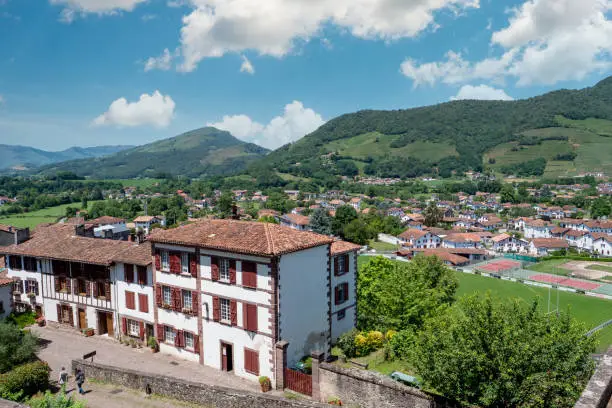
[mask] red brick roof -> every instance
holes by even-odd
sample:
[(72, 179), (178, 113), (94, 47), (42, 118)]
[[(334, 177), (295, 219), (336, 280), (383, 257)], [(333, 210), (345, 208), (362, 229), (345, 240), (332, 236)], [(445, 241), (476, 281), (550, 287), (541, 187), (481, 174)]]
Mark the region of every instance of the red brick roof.
[(7, 225), (0, 224), (0, 231), (12, 233), (13, 232), (18, 228)]
[(285, 219), (289, 222), (293, 224), (302, 226), (306, 226), (310, 224), (310, 217), (298, 214), (287, 214), (282, 217)]
[(291, 228), (268, 223), (228, 220), (205, 220), (168, 230), (158, 230), (152, 233), (148, 239), (152, 242), (192, 246), (231, 252), (264, 256), (275, 256), (298, 251), (318, 246), (331, 244), (334, 240), (329, 237), (311, 232), (299, 231)]
[(151, 247), (148, 243), (140, 245), (125, 241), (90, 238), (75, 235), (75, 226), (67, 224), (56, 224), (39, 228), (31, 239), (20, 244), (0, 248), (0, 254), (19, 255), (101, 265), (110, 265), (116, 262), (122, 262), (145, 266), (151, 264), (152, 260), (151, 253)]
[(103, 216), (86, 222), (97, 225), (115, 224), (122, 223), (126, 223), (125, 219), (115, 217), (107, 216)]
[(417, 229), (408, 229), (399, 235), (399, 238), (402, 238), (406, 240), (418, 239), (428, 234), (430, 232)]
[(476, 234), (466, 233), (454, 233), (447, 235), (444, 239), (444, 241), (451, 242), (470, 242), (479, 243), (481, 240), (480, 236)]
[(507, 239), (511, 237), (510, 235), (503, 233), (502, 233), (491, 238), (492, 241), (496, 243), (500, 242)]
[(331, 246), (331, 255), (333, 256), (344, 253), (354, 251), (358, 251), (361, 247), (361, 246), (350, 242), (344, 241), (339, 241), (341, 240), (337, 241), (334, 241)]
[(536, 238), (531, 241), (536, 248), (568, 248), (569, 244), (565, 240), (561, 239), (551, 238)]

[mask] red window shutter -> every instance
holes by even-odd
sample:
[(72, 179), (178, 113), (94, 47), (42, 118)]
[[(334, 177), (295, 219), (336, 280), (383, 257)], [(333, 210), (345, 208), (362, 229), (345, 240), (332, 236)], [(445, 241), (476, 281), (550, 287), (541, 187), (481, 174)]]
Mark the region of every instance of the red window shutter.
[(122, 333), (125, 335), (127, 335), (127, 319), (124, 317), (122, 317)]
[(72, 293), (71, 286), (71, 279), (69, 278), (65, 278), (66, 282), (66, 293), (70, 294)]
[(258, 331), (258, 322), (257, 309), (258, 311), (257, 305), (251, 304), (245, 304), (243, 309), (246, 322), (245, 328), (249, 331), (256, 332)]
[(143, 321), (139, 322), (139, 336), (141, 340), (145, 340), (145, 327)]
[(161, 308), (163, 299), (162, 294), (162, 287), (159, 285), (157, 285), (155, 289), (156, 289), (156, 303), (159, 308), (160, 306)]
[(97, 298), (99, 295), (98, 287), (98, 283), (99, 282), (95, 281), (93, 283), (92, 281), (93, 287), (93, 296)]
[(190, 263), (189, 267), (190, 273), (192, 276), (192, 277), (197, 278), (198, 266), (197, 258), (195, 254), (190, 254), (189, 259)]
[(124, 264), (125, 276), (125, 281), (129, 283), (135, 282), (134, 281), (134, 265), (130, 264)]
[(144, 313), (148, 313), (149, 312), (148, 305), (148, 296), (145, 294), (139, 294), (139, 310)]
[(170, 272), (176, 274), (180, 274), (181, 272), (181, 257), (179, 253), (174, 252), (170, 254)]
[(342, 300), (346, 301), (349, 300), (349, 284), (347, 283), (343, 283), (344, 291), (343, 289), (344, 295), (344, 299)]
[(59, 277), (55, 277), (54, 279), (55, 293), (60, 292), (61, 288), (60, 284), (60, 280)]
[(181, 311), (182, 307), (181, 306), (182, 301), (181, 297), (181, 293), (180, 289), (176, 288), (172, 288), (171, 293), (172, 293), (173, 309), (173, 310), (177, 311)]
[(339, 295), (339, 286), (336, 286), (335, 289), (335, 303), (337, 306), (340, 302)]
[(334, 275), (338, 275), (339, 273), (339, 261), (338, 257), (334, 257)]
[(194, 353), (198, 354), (200, 353), (200, 349), (199, 336), (194, 334), (193, 336), (194, 346)]
[(230, 280), (230, 284), (236, 284), (236, 261), (234, 260), (230, 260), (229, 263), (229, 270)]
[(214, 282), (219, 280), (219, 258), (217, 257), (211, 257), (211, 278)]
[(199, 297), (199, 293), (195, 291), (192, 291), (192, 308), (193, 314), (197, 316), (199, 315), (200, 305)]
[(251, 366), (251, 355), (248, 349), (245, 348), (244, 351), (244, 365), (245, 371), (250, 372), (252, 371)]
[(159, 250), (157, 250), (155, 254), (155, 269), (159, 271), (160, 269), (161, 271), (161, 256)]
[(242, 264), (242, 285), (248, 287), (253, 288), (257, 288), (257, 280), (256, 263), (243, 261)]
[(59, 304), (57, 304), (57, 321), (61, 323), (62, 321), (62, 317), (61, 319), (62, 314), (61, 305)]
[(235, 300), (231, 300), (230, 303), (231, 324), (232, 326), (236, 326), (237, 324), (237, 303)]
[(111, 297), (110, 282), (108, 281), (107, 280), (104, 284), (105, 291), (105, 295), (104, 295), (107, 301), (111, 301)]
[(344, 272), (348, 272), (350, 269), (350, 264), (349, 266), (350, 258), (349, 254), (345, 254), (344, 256), (344, 260), (345, 270)]
[(130, 292), (126, 291), (125, 294), (125, 300), (126, 308), (131, 309), (130, 296)]
[(165, 334), (164, 325), (158, 324), (157, 327), (157, 338), (159, 342), (161, 342), (165, 341)]
[(181, 347), (181, 343), (180, 339), (182, 335), (182, 331), (179, 331), (175, 330), (175, 341), (174, 343), (175, 347)]
[(252, 360), (253, 370), (253, 371), (255, 375), (259, 375), (259, 356), (258, 352), (253, 352)]
[(86, 281), (85, 284), (86, 296), (89, 297), (91, 296), (92, 292), (92, 283), (90, 281)]
[(220, 299), (217, 297), (213, 297), (213, 321), (217, 322), (220, 321)]

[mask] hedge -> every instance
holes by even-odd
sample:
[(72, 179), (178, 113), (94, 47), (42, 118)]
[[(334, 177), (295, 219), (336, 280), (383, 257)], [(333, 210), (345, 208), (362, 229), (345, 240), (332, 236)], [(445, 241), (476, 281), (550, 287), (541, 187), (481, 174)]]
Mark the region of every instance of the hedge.
[(540, 262), (541, 261), (560, 259), (564, 259), (580, 261), (602, 262), (612, 262), (612, 258), (599, 258), (585, 257), (577, 256), (568, 255), (564, 256), (548, 256), (540, 258)]
[(50, 369), (46, 362), (37, 361), (19, 366), (4, 374), (0, 375), (0, 397), (13, 400), (21, 400), (32, 396), (49, 388), (49, 377)]

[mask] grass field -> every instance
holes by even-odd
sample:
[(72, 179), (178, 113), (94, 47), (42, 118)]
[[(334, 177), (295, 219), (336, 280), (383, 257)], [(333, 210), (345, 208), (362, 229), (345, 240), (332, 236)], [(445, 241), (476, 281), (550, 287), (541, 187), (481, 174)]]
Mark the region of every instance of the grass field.
[(143, 178), (141, 179), (110, 179), (106, 180), (88, 179), (83, 181), (86, 183), (105, 181), (119, 182), (125, 187), (139, 187), (143, 188), (150, 187), (162, 181), (161, 179), (147, 178)]
[(612, 121), (608, 120), (600, 119), (590, 118), (583, 120), (572, 120), (565, 118), (562, 116), (556, 116), (556, 121), (563, 126), (574, 128), (582, 129), (603, 136), (612, 136)]
[(586, 269), (595, 270), (606, 272), (611, 272), (612, 274), (612, 267), (603, 265), (596, 264), (592, 264), (585, 267)]
[(373, 240), (370, 240), (369, 244), (368, 242), (368, 247), (369, 247), (376, 250), (377, 251), (393, 251), (397, 250), (397, 245), (387, 243)]
[[(79, 208), (81, 203), (72, 203), (44, 209), (27, 213), (14, 215), (7, 217), (0, 217), (0, 224), (9, 225), (22, 228), (28, 227), (31, 229), (42, 223), (52, 223), (57, 221), (57, 219), (64, 216), (68, 206)], [(95, 201), (91, 201), (87, 204), (89, 209)]]
[(567, 269), (559, 267), (566, 263), (570, 260), (568, 259), (554, 259), (550, 260), (546, 260), (532, 265), (526, 268), (538, 272), (567, 276), (571, 271)]

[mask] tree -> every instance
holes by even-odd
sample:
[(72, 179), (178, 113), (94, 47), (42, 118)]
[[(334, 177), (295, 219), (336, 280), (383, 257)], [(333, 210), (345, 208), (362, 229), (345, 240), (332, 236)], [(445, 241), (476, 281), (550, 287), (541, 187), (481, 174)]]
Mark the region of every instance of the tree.
[(435, 226), (442, 221), (443, 215), (440, 209), (439, 209), (434, 201), (431, 201), (424, 211), (424, 218), (425, 216), (424, 223), (425, 225), (430, 227)]
[(350, 223), (357, 218), (357, 213), (355, 209), (351, 206), (347, 205), (343, 205), (336, 209), (336, 213), (332, 221), (332, 230), (335, 235), (343, 235), (343, 229)]
[(82, 197), (81, 204), (81, 209), (86, 210), (87, 210), (88, 206), (88, 200), (86, 196), (85, 195)]
[(603, 197), (599, 197), (592, 203), (590, 211), (591, 213), (591, 218), (596, 219), (602, 217), (609, 217), (612, 212), (612, 206), (609, 199)]
[(233, 195), (229, 192), (223, 192), (217, 201), (217, 208), (222, 218), (230, 218), (232, 215), (232, 211), (234, 203), (234, 199)]
[(359, 327), (364, 330), (401, 330), (420, 327), (427, 318), (436, 314), (453, 302), (458, 283), (453, 271), (444, 265), (441, 260), (436, 257), (417, 256), (411, 263), (397, 263), (382, 257), (374, 258), (360, 270), (357, 283), (358, 323)]
[(569, 313), (545, 314), (539, 310), (537, 299), (529, 306), (521, 305), (518, 300), (512, 303), (495, 303), (488, 293), (484, 298), (477, 295), (462, 298), (455, 306), (431, 318), (425, 325), (414, 347), (414, 364), (426, 385), (450, 398), (484, 407), (518, 406), (523, 407), (571, 407), (580, 394), (591, 375), (594, 365), (590, 354), (595, 351), (596, 338), (584, 336), (588, 328), (570, 317)]
[(69, 206), (67, 206), (65, 212), (65, 217), (70, 218), (75, 217), (76, 215), (77, 209), (73, 207)]
[(20, 330), (18, 326), (10, 323), (0, 322), (0, 373), (5, 373), (18, 365), (35, 359), (35, 353), (38, 349), (37, 342), (37, 338), (29, 332), (24, 332)]
[(275, 210), (281, 213), (285, 213), (288, 208), (287, 197), (284, 193), (274, 192), (269, 195), (269, 196), (266, 202), (266, 208)]
[(353, 219), (349, 224), (344, 227), (342, 232), (343, 238), (351, 242), (361, 245), (366, 245), (369, 241), (377, 236), (377, 233), (362, 219)]
[(314, 211), (310, 218), (310, 228), (315, 232), (321, 234), (328, 235), (332, 235), (332, 220), (325, 209), (320, 208)]
[(504, 184), (502, 188), (500, 194), (502, 204), (503, 203), (513, 203), (517, 200), (516, 199), (515, 191), (513, 186), (509, 184)]

